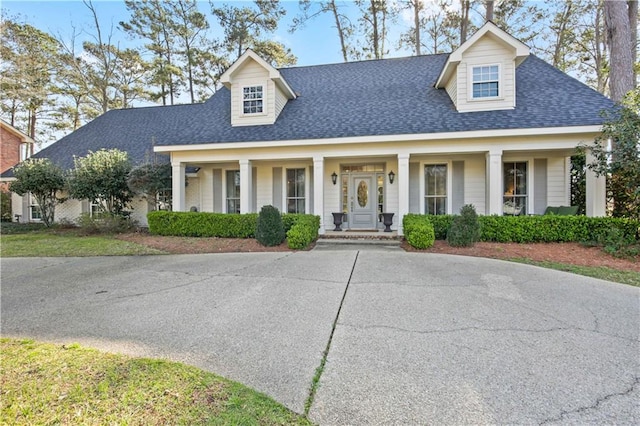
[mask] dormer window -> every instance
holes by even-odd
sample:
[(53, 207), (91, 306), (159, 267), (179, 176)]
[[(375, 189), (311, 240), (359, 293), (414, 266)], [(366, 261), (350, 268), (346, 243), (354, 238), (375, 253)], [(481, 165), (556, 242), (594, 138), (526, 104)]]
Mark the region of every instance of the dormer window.
[(263, 94), (263, 85), (259, 85), (255, 86), (243, 87), (243, 114), (259, 114), (263, 113), (263, 103), (264, 99)]
[(499, 95), (500, 72), (499, 65), (486, 65), (481, 66), (474, 66), (472, 69), (472, 99), (493, 98), (497, 98)]

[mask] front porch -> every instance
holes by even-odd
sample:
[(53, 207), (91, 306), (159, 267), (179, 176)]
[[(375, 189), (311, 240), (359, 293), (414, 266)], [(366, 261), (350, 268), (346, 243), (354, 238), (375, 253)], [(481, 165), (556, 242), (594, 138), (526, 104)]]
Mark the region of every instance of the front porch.
[[(262, 147), (246, 150), (235, 147), (223, 149), (172, 151), (173, 183), (173, 210), (178, 211), (195, 210), (228, 213), (258, 213), (263, 205), (273, 205), (282, 212), (315, 214), (321, 217), (319, 234), (331, 237), (334, 227), (332, 214), (342, 212), (344, 216), (342, 238), (347, 235), (380, 236), (384, 227), (381, 213), (393, 213), (392, 236), (403, 236), (402, 219), (407, 213), (426, 214), (456, 214), (464, 204), (473, 204), (479, 214), (543, 214), (548, 206), (570, 205), (570, 158), (579, 142), (594, 136), (593, 135), (560, 139), (553, 137), (496, 140), (489, 150), (485, 139), (449, 141), (445, 140), (397, 143), (388, 145), (357, 143), (332, 146)], [(587, 216), (605, 216), (605, 179), (588, 172), (587, 185)], [(196, 173), (186, 173), (188, 167), (197, 169)]]

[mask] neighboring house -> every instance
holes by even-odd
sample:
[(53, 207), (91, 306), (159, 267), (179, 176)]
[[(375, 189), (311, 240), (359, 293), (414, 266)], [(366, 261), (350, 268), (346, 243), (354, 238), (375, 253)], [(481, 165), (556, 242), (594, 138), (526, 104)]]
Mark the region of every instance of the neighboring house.
[[(0, 173), (3, 173), (28, 157), (32, 152), (34, 140), (29, 136), (3, 120), (0, 120)], [(0, 182), (0, 190), (7, 191), (8, 182)]]
[[(173, 209), (231, 213), (255, 212), (268, 203), (283, 211), (312, 213), (321, 216), (321, 233), (332, 228), (332, 212), (346, 212), (346, 229), (382, 229), (379, 212), (394, 213), (394, 228), (402, 235), (402, 217), (408, 213), (453, 214), (465, 204), (473, 204), (480, 214), (542, 214), (548, 206), (570, 205), (570, 157), (578, 145), (592, 143), (602, 128), (601, 110), (613, 107), (612, 101), (529, 53), (528, 47), (489, 22), (453, 53), (316, 66), (275, 69), (249, 49), (220, 78), (224, 87), (203, 104), (118, 110), (108, 112), (37, 154), (71, 168), (73, 155), (85, 155), (90, 150), (116, 147), (128, 151), (137, 162), (153, 151), (170, 159), (173, 169)], [(587, 180), (587, 215), (605, 215), (605, 180), (589, 173)], [(136, 215), (143, 222), (146, 206), (141, 202)]]
[[(34, 140), (29, 136), (16, 128), (4, 120), (0, 120), (0, 174), (7, 172), (14, 166), (28, 157), (33, 151)], [(6, 213), (7, 218), (17, 218), (14, 214), (22, 214), (22, 204), (23, 200), (18, 197), (15, 201), (12, 194), (11, 212), (1, 212), (4, 219)], [(9, 192), (9, 180), (2, 179), (0, 182), (0, 192)], [(24, 198), (25, 205), (29, 202), (29, 197)]]

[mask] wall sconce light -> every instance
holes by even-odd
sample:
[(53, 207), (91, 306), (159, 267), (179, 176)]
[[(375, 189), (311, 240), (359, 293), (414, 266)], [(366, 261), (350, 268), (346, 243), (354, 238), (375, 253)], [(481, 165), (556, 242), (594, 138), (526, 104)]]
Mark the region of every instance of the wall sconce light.
[(395, 173), (392, 171), (391, 171), (388, 173), (389, 183), (392, 184), (394, 183), (395, 176)]
[(332, 181), (333, 185), (336, 185), (337, 181), (337, 178), (338, 176), (335, 171), (334, 171), (331, 176)]

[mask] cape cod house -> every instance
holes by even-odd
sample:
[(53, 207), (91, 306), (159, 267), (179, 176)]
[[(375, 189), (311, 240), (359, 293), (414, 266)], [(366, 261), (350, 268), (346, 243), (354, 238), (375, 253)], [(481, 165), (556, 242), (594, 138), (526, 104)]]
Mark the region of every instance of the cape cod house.
[[(570, 205), (570, 157), (578, 145), (592, 143), (602, 128), (601, 110), (613, 107), (612, 101), (529, 53), (529, 48), (489, 21), (453, 53), (292, 68), (276, 69), (249, 49), (222, 75), (223, 88), (202, 104), (110, 111), (35, 155), (49, 158), (70, 169), (73, 156), (104, 148), (118, 148), (129, 152), (133, 160), (140, 161), (151, 152), (169, 157), (173, 169), (172, 206), (175, 211), (192, 210), (229, 213), (255, 212), (268, 203), (283, 211), (312, 213), (321, 216), (321, 233), (333, 227), (332, 212), (345, 212), (346, 229), (382, 229), (380, 212), (394, 213), (393, 229), (402, 234), (402, 218), (406, 213), (455, 214), (463, 204), (473, 204), (480, 214), (542, 214), (548, 206)], [(587, 175), (587, 216), (605, 215), (605, 179)], [(72, 219), (89, 207), (69, 200), (55, 216)], [(147, 204), (137, 201), (133, 215), (144, 223)]]

